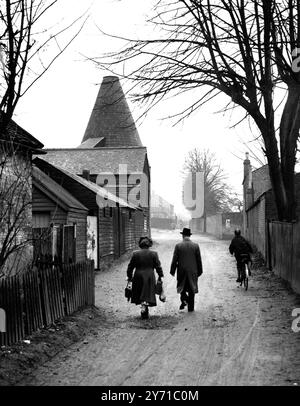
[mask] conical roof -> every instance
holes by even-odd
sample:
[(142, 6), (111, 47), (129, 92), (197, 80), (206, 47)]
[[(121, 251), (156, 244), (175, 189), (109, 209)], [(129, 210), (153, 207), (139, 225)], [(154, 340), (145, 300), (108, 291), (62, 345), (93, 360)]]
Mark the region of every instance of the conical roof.
[(84, 142), (92, 138), (104, 138), (100, 146), (107, 147), (143, 146), (142, 145), (141, 141), (123, 91), (118, 77), (114, 76), (105, 76), (103, 80), (92, 112), (82, 141)]

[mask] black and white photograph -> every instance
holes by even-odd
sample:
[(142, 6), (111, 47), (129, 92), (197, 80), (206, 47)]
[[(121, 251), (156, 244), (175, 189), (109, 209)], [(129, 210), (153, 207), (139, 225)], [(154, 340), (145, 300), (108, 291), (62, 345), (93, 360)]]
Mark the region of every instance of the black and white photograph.
[[(201, 401), (206, 387), (291, 388), (292, 393), (299, 395), (300, 369), (300, 0), (0, 0), (0, 392), (13, 394), (26, 388), (61, 390), (89, 387), (94, 392), (86, 392), (85, 399), (92, 393), (97, 401)], [(71, 393), (75, 400), (81, 392)]]

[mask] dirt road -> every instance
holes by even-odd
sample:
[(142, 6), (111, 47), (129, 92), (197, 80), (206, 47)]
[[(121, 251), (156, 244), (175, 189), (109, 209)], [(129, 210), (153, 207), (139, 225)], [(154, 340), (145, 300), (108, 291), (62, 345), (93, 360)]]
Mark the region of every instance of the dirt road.
[(176, 280), (168, 273), (174, 245), (180, 238), (178, 231), (156, 232), (153, 236), (165, 272), (166, 304), (159, 302), (157, 307), (150, 309), (150, 320), (140, 320), (139, 307), (125, 302), (124, 292), (127, 262), (117, 264), (111, 269), (96, 276), (96, 305), (105, 311), (105, 318), (98, 331), (72, 346), (41, 367), (20, 384), (27, 385), (207, 385), (287, 385), (300, 384), (300, 334), (292, 331), (292, 310), (300, 306), (299, 297), (284, 287), (281, 281), (269, 272), (257, 270), (251, 278), (247, 292), (236, 284), (235, 262), (228, 252), (228, 243), (205, 236), (192, 236), (200, 244), (204, 270), (199, 282), (199, 293), (196, 297), (195, 312), (179, 311), (179, 297), (176, 291)]

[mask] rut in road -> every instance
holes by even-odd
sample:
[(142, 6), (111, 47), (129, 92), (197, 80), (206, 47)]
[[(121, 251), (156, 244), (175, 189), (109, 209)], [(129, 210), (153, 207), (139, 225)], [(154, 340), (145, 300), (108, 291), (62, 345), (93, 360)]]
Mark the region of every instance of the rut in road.
[(96, 274), (96, 304), (106, 315), (96, 335), (87, 336), (85, 341), (77, 343), (40, 368), (21, 384), (40, 385), (243, 385), (288, 385), (295, 382), (300, 383), (300, 363), (299, 358), (300, 336), (291, 331), (291, 310), (300, 306), (299, 297), (286, 289), (281, 282), (265, 270), (255, 270), (249, 281), (249, 288), (247, 292), (236, 284), (236, 270), (235, 261), (228, 253), (229, 241), (221, 241), (205, 235), (191, 237), (200, 244), (204, 271), (198, 282), (199, 290), (195, 303), (195, 312), (179, 311), (179, 296), (176, 291), (176, 280), (168, 273), (175, 243), (181, 240), (178, 231), (161, 232), (157, 231), (152, 234), (156, 243), (153, 249), (158, 251), (165, 275), (164, 282), (167, 298), (167, 303), (158, 302), (158, 307), (150, 309), (150, 320), (140, 320), (139, 307), (127, 302), (124, 297), (124, 289), (126, 282), (126, 269), (128, 261), (120, 261), (107, 271)]

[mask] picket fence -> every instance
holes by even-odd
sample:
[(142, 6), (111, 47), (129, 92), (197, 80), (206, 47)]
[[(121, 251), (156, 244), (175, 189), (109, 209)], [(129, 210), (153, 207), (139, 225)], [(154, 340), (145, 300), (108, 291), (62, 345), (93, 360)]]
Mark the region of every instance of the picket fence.
[(84, 307), (94, 305), (95, 301), (94, 290), (94, 262), (89, 260), (86, 262), (60, 266), (49, 265), (48, 267), (36, 268), (19, 275), (10, 277), (0, 280), (0, 309), (5, 310), (6, 326), (6, 332), (0, 332), (0, 345), (10, 345), (23, 340), (26, 336), (31, 334), (41, 328), (46, 327), (65, 316), (70, 315), (77, 310)]

